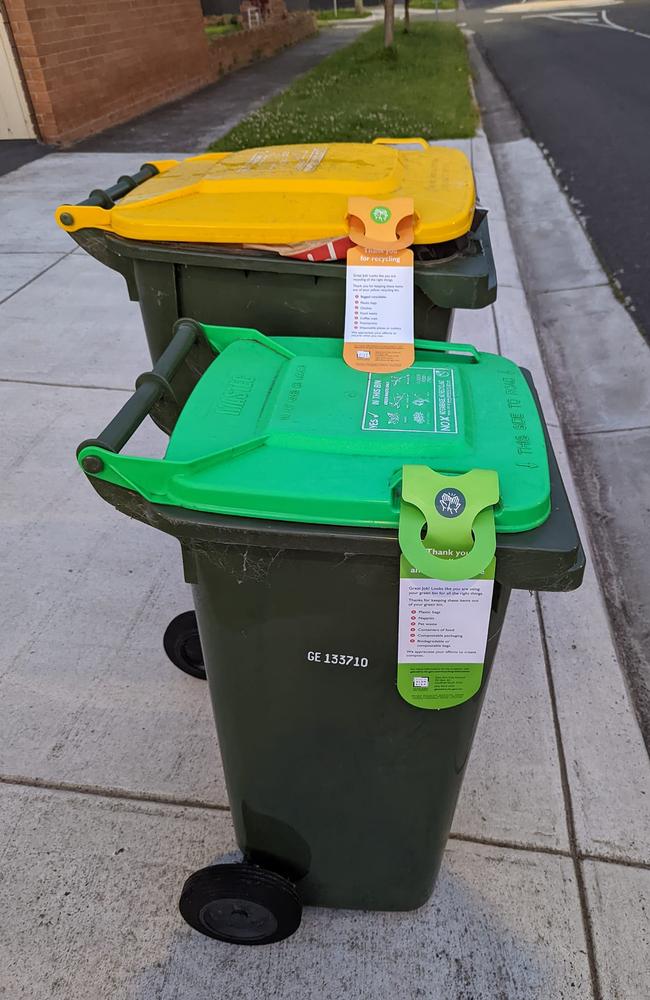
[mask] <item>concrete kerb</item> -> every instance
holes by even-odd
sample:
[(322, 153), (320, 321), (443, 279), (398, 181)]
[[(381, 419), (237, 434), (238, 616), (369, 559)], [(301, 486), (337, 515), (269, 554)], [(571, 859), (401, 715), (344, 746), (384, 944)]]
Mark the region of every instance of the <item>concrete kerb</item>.
[[(645, 552), (650, 523), (646, 504), (648, 457), (650, 453), (650, 352), (633, 321), (612, 290), (582, 228), (560, 190), (542, 153), (529, 138), (493, 147), (507, 194), (518, 251), (525, 261), (532, 310), (546, 364), (567, 435), (567, 440), (594, 538), (594, 551), (614, 629), (615, 641), (646, 739), (650, 741), (650, 655), (648, 649), (647, 596), (650, 591), (650, 569)], [(524, 208), (527, 184), (522, 180), (534, 178), (533, 188), (546, 184), (545, 218), (538, 220)], [(575, 268), (562, 249), (570, 245), (580, 261)], [(557, 250), (564, 263), (562, 269), (547, 260)]]
[[(646, 792), (650, 784), (650, 764), (635, 714), (629, 700), (593, 558), (593, 550), (580, 497), (576, 489), (544, 364), (533, 321), (524, 290), (501, 287), (493, 311), (496, 349), (532, 369), (547, 417), (552, 419), (551, 436), (587, 552), (588, 566), (583, 587), (571, 595), (540, 594), (537, 599), (562, 778), (568, 835), (580, 901), (593, 996), (598, 1000), (609, 995), (642, 996), (646, 974), (642, 956), (633, 935), (613, 958), (603, 944), (609, 936), (621, 940), (616, 928), (633, 920), (640, 923), (640, 934), (650, 934), (644, 914), (650, 895), (647, 865), (650, 858), (650, 803)], [(520, 274), (508, 224), (503, 224), (496, 270), (505, 252), (508, 276)], [(496, 170), (484, 134), (472, 140), (472, 160), (475, 167), (482, 161), (484, 175)], [(464, 315), (461, 340), (468, 339), (472, 318)], [(594, 859), (620, 862), (630, 868), (594, 864)], [(630, 916), (623, 900), (632, 892), (633, 906)], [(608, 902), (602, 894), (603, 884), (612, 892)], [(477, 171), (477, 185), (481, 191), (481, 177)]]
[(650, 529), (650, 513), (642, 500), (650, 488), (650, 350), (620, 299), (615, 280), (610, 282), (589, 239), (584, 220), (576, 214), (560, 186), (555, 166), (527, 134), (514, 106), (471, 39), (468, 47), (482, 116), (489, 135), (523, 279), (544, 360), (564, 426), (572, 462), (594, 540), (593, 551), (613, 629), (616, 648), (646, 742), (650, 746), (650, 634), (647, 621), (647, 596), (650, 591), (650, 565), (646, 556), (646, 542)]
[[(642, 793), (650, 783), (650, 766), (638, 722), (625, 690), (625, 678), (621, 670), (600, 584), (593, 570), (593, 546), (590, 527), (573, 476), (545, 364), (525, 293), (517, 288), (501, 287), (493, 308), (497, 350), (530, 369), (533, 374), (589, 560), (585, 586), (572, 595), (541, 595), (541, 614), (551, 640), (551, 670), (557, 681), (555, 694), (558, 705), (560, 736), (569, 749), (569, 783), (572, 800), (577, 810), (577, 851), (585, 853), (619, 858), (645, 865), (650, 859), (650, 804)], [(487, 138), (481, 132), (472, 142), (472, 164), (481, 164), (482, 174), (496, 173)], [(497, 267), (499, 275), (501, 261), (505, 256), (508, 273), (518, 276), (518, 260), (507, 223), (502, 234)], [(471, 335), (472, 315), (463, 314), (462, 340)], [(601, 772), (598, 762), (606, 762), (608, 777)], [(453, 339), (458, 339), (459, 329), (455, 326)], [(477, 173), (477, 184), (480, 190), (481, 171)], [(597, 689), (603, 698), (594, 698)]]

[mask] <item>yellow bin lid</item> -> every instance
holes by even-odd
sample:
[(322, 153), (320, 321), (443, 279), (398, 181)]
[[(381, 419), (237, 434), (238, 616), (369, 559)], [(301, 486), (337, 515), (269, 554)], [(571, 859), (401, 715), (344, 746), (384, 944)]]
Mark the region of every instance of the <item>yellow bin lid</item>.
[[(358, 196), (381, 200), (399, 197), (412, 197), (415, 211), (415, 244), (441, 243), (468, 233), (475, 209), (475, 189), (471, 165), (462, 151), (412, 140), (383, 140), (370, 144), (353, 143), (309, 144), (264, 147), (229, 153), (204, 154), (181, 161), (164, 161), (154, 164), (160, 171), (108, 209), (91, 206), (60, 206), (55, 215), (60, 226), (69, 231), (91, 227), (138, 240), (207, 243), (289, 244), (344, 235), (348, 230), (348, 198)], [(66, 225), (60, 220), (63, 213), (73, 221)]]

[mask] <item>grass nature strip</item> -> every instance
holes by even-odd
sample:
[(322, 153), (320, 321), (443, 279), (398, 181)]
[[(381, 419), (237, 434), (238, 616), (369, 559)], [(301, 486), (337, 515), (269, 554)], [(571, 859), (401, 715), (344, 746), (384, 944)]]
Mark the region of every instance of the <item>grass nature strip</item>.
[(421, 22), (413, 25), (407, 35), (399, 22), (396, 27), (395, 47), (387, 51), (383, 47), (383, 25), (377, 25), (357, 38), (352, 44), (336, 52), (248, 117), (209, 147), (214, 151), (233, 150), (266, 145), (330, 141), (369, 141), (378, 136), (420, 136), (426, 139), (469, 137), (475, 133), (477, 113), (470, 91), (468, 59), (464, 37), (454, 24), (441, 22)]
[(342, 20), (359, 19), (366, 18), (372, 16), (371, 10), (365, 10), (359, 15), (354, 8), (340, 8), (335, 16), (333, 11), (325, 11), (321, 10), (315, 11), (318, 21), (326, 23)]
[(457, 5), (456, 0), (410, 0), (410, 7), (415, 10), (422, 9), (433, 10), (437, 7), (441, 10), (451, 10), (456, 9)]

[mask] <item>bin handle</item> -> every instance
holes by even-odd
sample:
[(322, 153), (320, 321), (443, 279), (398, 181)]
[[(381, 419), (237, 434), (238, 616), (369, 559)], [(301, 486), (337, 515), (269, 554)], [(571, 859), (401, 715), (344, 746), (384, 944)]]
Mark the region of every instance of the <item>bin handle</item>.
[(152, 163), (144, 163), (134, 175), (122, 175), (115, 184), (106, 189), (93, 189), (88, 197), (77, 204), (84, 206), (91, 206), (109, 209), (114, 207), (115, 202), (128, 194), (138, 186), (159, 173), (158, 167)]
[[(117, 455), (149, 414), (157, 401), (164, 395), (176, 399), (170, 382), (191, 349), (203, 334), (200, 324), (190, 319), (179, 319), (174, 326), (173, 338), (151, 371), (141, 374), (136, 381), (136, 390), (97, 438), (84, 440), (77, 449), (77, 457), (85, 447), (98, 447)], [(85, 472), (95, 473), (99, 470), (97, 466), (100, 461), (96, 456), (88, 455), (81, 462)]]
[(115, 184), (105, 189), (97, 188), (92, 190), (87, 198), (73, 205), (65, 204), (58, 207), (56, 211), (56, 219), (60, 226), (67, 230), (77, 228), (74, 213), (74, 207), (91, 207), (109, 210), (113, 208), (118, 200), (124, 197), (146, 181), (176, 165), (178, 161), (174, 160), (146, 162), (132, 175), (121, 175)]

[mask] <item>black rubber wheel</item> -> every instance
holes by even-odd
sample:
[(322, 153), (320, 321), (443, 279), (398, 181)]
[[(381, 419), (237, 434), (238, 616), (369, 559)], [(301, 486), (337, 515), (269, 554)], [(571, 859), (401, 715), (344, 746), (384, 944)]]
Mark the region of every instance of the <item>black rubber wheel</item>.
[(209, 866), (194, 873), (186, 880), (179, 902), (180, 913), (189, 925), (204, 935), (224, 942), (249, 946), (275, 943), (291, 936), (301, 924), (302, 906), (295, 885), (284, 877), (266, 869), (245, 862)]
[(187, 611), (176, 616), (169, 624), (164, 635), (163, 643), (166, 654), (175, 666), (194, 677), (206, 680), (206, 674), (195, 612)]

